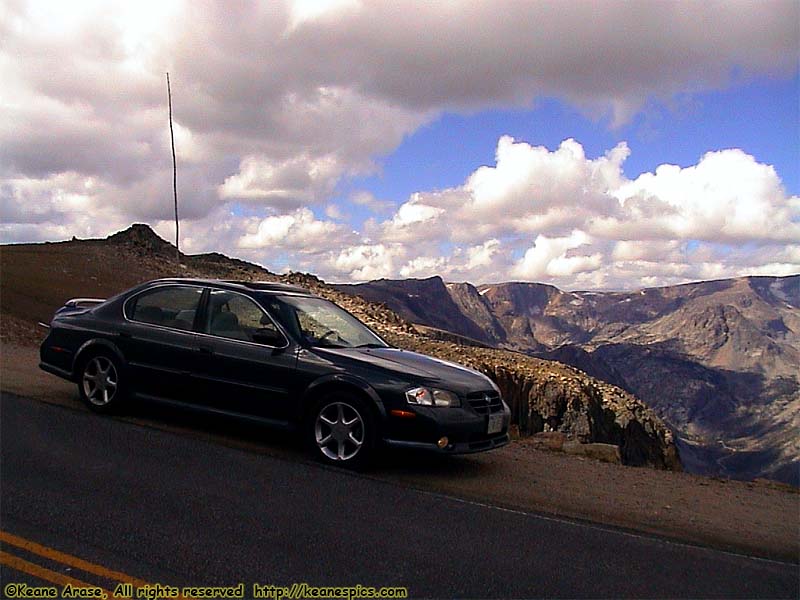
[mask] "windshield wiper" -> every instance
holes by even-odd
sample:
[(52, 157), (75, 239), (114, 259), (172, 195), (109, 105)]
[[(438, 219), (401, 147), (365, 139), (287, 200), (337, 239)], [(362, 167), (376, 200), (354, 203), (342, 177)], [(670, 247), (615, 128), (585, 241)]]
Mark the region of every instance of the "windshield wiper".
[(387, 346), (383, 344), (375, 343), (364, 343), (366, 344), (361, 344), (353, 347), (357, 348), (386, 348)]
[(310, 343), (311, 347), (327, 348), (349, 348), (352, 347), (348, 345), (338, 344), (334, 342), (322, 341), (318, 340)]

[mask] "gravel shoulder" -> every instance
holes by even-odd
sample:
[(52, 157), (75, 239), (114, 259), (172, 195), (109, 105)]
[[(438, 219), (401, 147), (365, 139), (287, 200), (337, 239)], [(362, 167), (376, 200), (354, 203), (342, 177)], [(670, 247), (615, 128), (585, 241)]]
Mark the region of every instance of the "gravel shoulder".
[[(436, 457), (422, 454), (392, 453), (366, 476), (432, 492), (522, 510), (579, 520), (755, 556), (794, 562), (800, 562), (800, 493), (796, 488), (768, 482), (745, 482), (703, 477), (683, 473), (622, 466), (532, 448), (519, 440), (502, 449), (485, 454), (456, 457)], [(0, 348), (0, 390), (77, 410), (84, 410), (73, 385), (38, 370), (38, 348), (5, 340)], [(308, 460), (289, 440), (251, 429), (241, 430), (209, 421), (139, 413), (123, 418), (139, 424), (206, 439), (255, 452), (285, 457), (289, 460)]]

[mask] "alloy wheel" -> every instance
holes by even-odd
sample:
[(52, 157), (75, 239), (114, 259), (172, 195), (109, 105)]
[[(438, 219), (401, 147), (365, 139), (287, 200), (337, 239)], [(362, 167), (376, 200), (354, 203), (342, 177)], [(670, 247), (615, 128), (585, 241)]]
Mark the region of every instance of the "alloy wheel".
[(104, 356), (96, 356), (88, 361), (84, 368), (82, 380), (83, 390), (85, 396), (89, 402), (96, 406), (106, 406), (113, 400), (117, 392), (118, 384), (118, 375), (117, 370), (112, 360)]
[(366, 439), (366, 434), (364, 421), (361, 415), (352, 405), (342, 402), (334, 402), (325, 406), (318, 412), (314, 427), (315, 441), (320, 451), (329, 459), (333, 461), (344, 462), (353, 459), (363, 447)]

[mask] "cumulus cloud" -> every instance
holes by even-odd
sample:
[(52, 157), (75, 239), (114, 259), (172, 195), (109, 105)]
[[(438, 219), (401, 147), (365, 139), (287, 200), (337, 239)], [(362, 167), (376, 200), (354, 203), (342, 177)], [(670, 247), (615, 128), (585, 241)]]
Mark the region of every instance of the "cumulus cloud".
[(602, 265), (602, 254), (596, 253), (589, 255), (578, 253), (571, 255), (571, 251), (590, 244), (590, 239), (584, 232), (577, 230), (567, 237), (551, 238), (544, 235), (538, 235), (533, 246), (527, 250), (522, 260), (517, 263), (512, 270), (513, 276), (531, 280), (569, 277), (578, 273), (597, 270)]
[(660, 241), (648, 240), (644, 241), (638, 240), (621, 240), (614, 243), (611, 253), (611, 258), (615, 261), (623, 262), (638, 261), (646, 261), (655, 262), (662, 261), (671, 257), (675, 258), (685, 244), (677, 240)]
[(383, 213), (390, 210), (395, 206), (392, 202), (376, 198), (371, 192), (365, 190), (361, 190), (352, 194), (349, 199), (352, 204), (363, 207), (374, 213)]
[(653, 173), (646, 173), (614, 190), (612, 194), (618, 198), (625, 214), (621, 217), (611, 215), (598, 221), (594, 231), (609, 236), (627, 235), (633, 224), (639, 231), (645, 229), (665, 238), (698, 239), (712, 241), (741, 241), (759, 239), (785, 242), (800, 239), (800, 227), (796, 199), (787, 198), (781, 182), (773, 167), (755, 162), (754, 158), (739, 149), (708, 152), (696, 165), (684, 168), (673, 165), (662, 165)]
[(238, 173), (227, 178), (219, 188), (219, 196), (224, 199), (266, 201), (275, 208), (296, 207), (314, 203), (330, 194), (336, 181), (341, 173), (342, 168), (335, 157), (329, 156), (315, 158), (300, 156), (276, 163), (265, 158), (248, 156), (241, 161)]
[(413, 250), (409, 262), (394, 269), (395, 275), (435, 273), (478, 281), (495, 281), (512, 278), (549, 281), (568, 288), (629, 287), (770, 271), (779, 274), (800, 271), (795, 249), (800, 241), (800, 213), (796, 196), (788, 196), (774, 168), (737, 149), (709, 152), (690, 167), (663, 165), (630, 181), (621, 170), (630, 150), (623, 142), (596, 159), (587, 157), (580, 143), (569, 138), (553, 150), (503, 137), (498, 142), (495, 165), (478, 167), (460, 187), (414, 194), (389, 218), (369, 231), (378, 238)]
[(396, 273), (397, 257), (403, 253), (403, 249), (382, 244), (361, 244), (347, 247), (337, 252), (332, 252), (327, 263), (322, 265), (323, 269), (333, 273), (344, 274), (347, 279), (354, 281), (365, 281), (390, 276)]
[[(374, 3), (349, 0), (230, 3), (166, 0), (114, 3), (86, 0), (63, 3), (14, 0), (0, 4), (0, 236), (7, 242), (109, 234), (135, 220), (152, 222), (167, 237), (171, 210), (171, 152), (168, 138), (164, 71), (171, 72), (185, 248), (192, 251), (222, 250), (268, 264), (276, 250), (285, 262), (338, 280), (434, 274), (489, 282), (509, 276), (545, 277), (568, 287), (626, 285), (653, 277), (662, 282), (745, 268), (784, 271), (796, 268), (800, 199), (787, 196), (775, 170), (739, 150), (715, 150), (688, 168), (666, 165), (629, 181), (621, 169), (631, 150), (623, 142), (596, 158), (588, 158), (579, 140), (567, 139), (554, 150), (504, 137), (498, 141), (495, 165), (477, 167), (462, 185), (443, 190), (421, 190), (397, 207), (365, 190), (351, 194), (341, 185), (350, 177), (378, 173), (381, 162), (406, 136), (444, 113), (527, 106), (540, 96), (556, 97), (618, 126), (649, 101), (668, 101), (676, 95), (722, 88), (751, 76), (791, 73), (796, 67), (800, 6), (792, 1), (705, 3), (627, 2), (575, 3), (491, 2)], [(343, 226), (351, 209), (373, 214), (358, 233)]]
[(411, 201), (402, 204), (390, 221), (384, 223), (381, 237), (392, 242), (413, 242), (418, 240), (435, 238), (439, 229), (436, 225), (445, 222), (442, 218), (447, 212), (447, 208), (430, 205), (416, 198)]
[(323, 250), (342, 246), (353, 239), (351, 232), (336, 223), (316, 219), (312, 211), (307, 208), (301, 208), (291, 214), (272, 216), (262, 219), (251, 219), (247, 232), (239, 238), (237, 247), (247, 249), (260, 249), (266, 252), (278, 250), (290, 250), (300, 253), (317, 253)]
[(496, 239), (489, 239), (481, 244), (467, 248), (465, 260), (463, 267), (466, 271), (473, 271), (490, 267), (493, 263), (496, 257), (501, 251), (501, 242)]

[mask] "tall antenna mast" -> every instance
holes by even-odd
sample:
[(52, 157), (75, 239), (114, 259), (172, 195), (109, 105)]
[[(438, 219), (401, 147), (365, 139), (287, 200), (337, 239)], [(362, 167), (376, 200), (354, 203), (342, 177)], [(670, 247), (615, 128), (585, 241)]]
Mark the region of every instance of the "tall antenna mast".
[(176, 264), (180, 267), (179, 232), (178, 204), (177, 193), (177, 174), (176, 159), (172, 112), (171, 93), (169, 75), (167, 71), (166, 76), (168, 94), (169, 120), (173, 166), (173, 189), (174, 203), (175, 227)]

